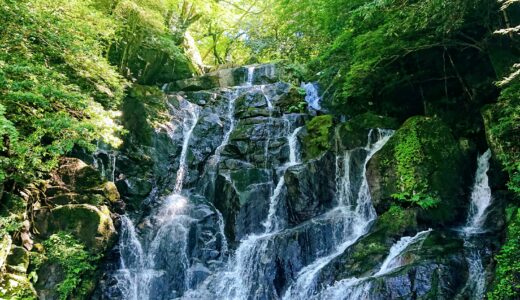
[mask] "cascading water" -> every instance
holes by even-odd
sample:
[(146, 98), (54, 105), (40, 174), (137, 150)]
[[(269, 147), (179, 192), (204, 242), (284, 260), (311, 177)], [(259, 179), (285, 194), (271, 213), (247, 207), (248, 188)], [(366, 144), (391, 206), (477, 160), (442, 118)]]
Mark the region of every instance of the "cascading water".
[(246, 239), (242, 240), (235, 252), (234, 257), (230, 260), (226, 269), (210, 277), (202, 286), (195, 290), (187, 292), (183, 299), (204, 299), (211, 298), (211, 295), (218, 295), (223, 299), (246, 299), (250, 297), (254, 298), (256, 293), (261, 294), (264, 292), (255, 291), (255, 284), (264, 279), (267, 274), (260, 274), (262, 269), (259, 265), (263, 262), (257, 258), (263, 255), (268, 243), (272, 242), (271, 238), (281, 229), (281, 222), (277, 213), (280, 193), (284, 185), (284, 175), (288, 168), (298, 164), (300, 157), (297, 136), (303, 127), (298, 127), (286, 137), (289, 148), (289, 161), (281, 167), (278, 183), (271, 196), (268, 215), (263, 224), (265, 228), (263, 233), (249, 235)]
[(289, 162), (283, 165), (279, 179), (273, 193), (270, 198), (270, 203), (268, 216), (266, 220), (263, 224), (266, 230), (266, 233), (271, 233), (280, 229), (281, 225), (277, 219), (277, 211), (279, 203), (279, 199), (281, 191), (284, 186), (285, 182), (284, 177), (285, 173), (289, 167), (293, 166), (299, 163), (299, 154), (297, 150), (298, 149), (297, 140), (298, 133), (300, 132), (303, 127), (299, 127), (294, 130), (287, 138), (288, 143), (289, 147)]
[[(320, 258), (300, 271), (294, 285), (290, 286), (283, 299), (303, 299), (313, 295), (316, 291), (316, 282), (317, 276), (322, 269), (336, 257), (340, 255), (360, 237), (368, 232), (370, 225), (375, 218), (376, 214), (371, 202), (370, 194), (366, 177), (366, 165), (370, 159), (377, 151), (381, 149), (391, 136), (394, 131), (377, 129), (377, 141), (372, 141), (372, 133), (375, 131), (370, 131), (368, 137), (368, 145), (363, 149), (355, 149), (346, 152), (344, 159), (344, 174), (337, 176), (338, 190), (338, 206), (330, 212), (327, 217), (337, 224), (337, 228), (343, 228), (339, 233), (334, 242), (336, 246), (334, 251), (328, 255)], [(366, 154), (361, 171), (361, 185), (356, 198), (352, 197), (351, 164), (352, 152), (363, 150)]]
[(253, 86), (254, 78), (255, 67), (253, 66), (249, 66), (247, 69), (248, 72), (247, 73), (246, 85), (249, 86)]
[(491, 156), (491, 151), (488, 150), (477, 159), (477, 168), (474, 185), (472, 190), (470, 207), (466, 225), (463, 229), (466, 234), (477, 233), (483, 230), (483, 226), (486, 218), (486, 212), (492, 201), (491, 189), (489, 185), (489, 179), (487, 173), (489, 169), (489, 163)]
[(318, 294), (313, 296), (311, 299), (346, 300), (371, 299), (371, 279), (383, 276), (390, 273), (406, 264), (405, 260), (402, 257), (406, 250), (413, 245), (420, 247), (421, 244), (431, 231), (431, 229), (417, 233), (414, 237), (403, 237), (390, 248), (388, 255), (377, 272), (370, 276), (359, 278), (350, 278), (342, 280), (327, 288)]
[(318, 89), (315, 83), (302, 83), (301, 86), (306, 92), (306, 96), (305, 99), (309, 107), (315, 110), (321, 110), (321, 104), (320, 106), (321, 99), (319, 95)]
[(478, 235), (485, 232), (484, 224), (486, 219), (486, 214), (488, 209), (492, 203), (492, 195), (487, 173), (489, 170), (491, 155), (491, 151), (488, 150), (477, 158), (477, 167), (474, 184), (471, 195), (471, 202), (466, 224), (462, 229), (462, 233), (466, 255), (466, 260), (468, 264), (468, 279), (464, 289), (466, 294), (473, 299), (482, 299), (485, 293), (486, 273), (485, 269), (483, 265), (481, 251), (483, 251)]
[(182, 149), (179, 162), (179, 167), (177, 172), (176, 181), (174, 191), (175, 195), (176, 194), (180, 193), (182, 189), (185, 175), (186, 171), (186, 159), (191, 135), (198, 121), (198, 108), (194, 105), (187, 101), (184, 101), (185, 105), (184, 110), (187, 115), (183, 120), (183, 125), (182, 123), (183, 131), (183, 136), (184, 134)]

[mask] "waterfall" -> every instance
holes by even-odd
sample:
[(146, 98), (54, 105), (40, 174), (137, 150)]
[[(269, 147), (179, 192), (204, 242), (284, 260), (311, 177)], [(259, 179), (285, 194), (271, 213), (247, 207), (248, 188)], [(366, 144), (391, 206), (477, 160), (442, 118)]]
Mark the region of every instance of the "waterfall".
[(248, 67), (247, 68), (247, 76), (246, 85), (249, 86), (253, 86), (254, 78), (255, 67), (254, 66), (250, 66)]
[(303, 127), (299, 127), (294, 130), (287, 138), (288, 143), (289, 147), (289, 162), (288, 162), (282, 166), (282, 171), (279, 177), (279, 179), (273, 193), (270, 198), (270, 203), (268, 216), (266, 220), (263, 224), (266, 230), (266, 233), (271, 233), (274, 231), (279, 230), (281, 226), (276, 218), (276, 214), (278, 207), (280, 194), (285, 183), (284, 177), (285, 173), (288, 168), (297, 164), (299, 159), (297, 151), (297, 136)]
[(334, 251), (329, 255), (319, 258), (313, 263), (302, 269), (298, 275), (295, 284), (291, 285), (284, 296), (284, 299), (304, 299), (313, 295), (316, 291), (317, 277), (322, 269), (354, 243), (362, 236), (367, 233), (373, 220), (377, 217), (371, 202), (370, 193), (366, 176), (366, 165), (373, 155), (382, 148), (392, 135), (394, 131), (378, 129), (375, 133), (377, 134), (377, 141), (372, 141), (373, 129), (368, 133), (368, 145), (363, 149), (366, 153), (361, 172), (361, 185), (356, 198), (352, 197), (351, 177), (350, 176), (351, 170), (350, 166), (351, 162), (352, 153), (361, 149), (350, 150), (345, 153), (344, 160), (344, 174), (337, 177), (338, 187), (338, 204), (336, 208), (330, 212), (330, 216), (339, 228), (344, 228), (339, 234), (335, 241), (336, 246)]
[(474, 184), (472, 189), (470, 206), (465, 226), (462, 229), (462, 236), (464, 240), (465, 253), (468, 266), (468, 279), (464, 288), (464, 292), (468, 294), (473, 299), (483, 299), (486, 286), (486, 272), (483, 265), (481, 251), (483, 251), (478, 235), (485, 232), (484, 224), (486, 219), (486, 214), (488, 209), (492, 203), (492, 195), (488, 175), (491, 156), (491, 152), (489, 149), (477, 158), (477, 168), (475, 176)]
[(491, 190), (489, 186), (489, 179), (487, 173), (489, 169), (489, 163), (491, 156), (491, 151), (487, 150), (485, 153), (478, 157), (477, 164), (477, 169), (474, 183), (471, 195), (471, 202), (466, 225), (463, 229), (464, 232), (469, 234), (478, 232), (483, 230), (483, 227), (486, 215), (485, 216), (486, 211), (492, 202)]
[(390, 248), (388, 255), (379, 269), (376, 273), (370, 276), (359, 278), (354, 277), (345, 279), (335, 283), (334, 285), (328, 287), (320, 293), (310, 299), (346, 300), (370, 299), (371, 289), (371, 280), (378, 277), (384, 276), (405, 265), (405, 261), (402, 257), (410, 246), (415, 245), (421, 246), (422, 243), (431, 231), (431, 229), (417, 233), (414, 237), (403, 237)]
[[(189, 291), (184, 295), (183, 299), (204, 299), (213, 298), (209, 295), (218, 295), (223, 299), (247, 299), (260, 292), (255, 290), (255, 285), (263, 282), (268, 274), (261, 274), (263, 269), (260, 267), (263, 263), (261, 258), (264, 254), (269, 243), (273, 243), (271, 239), (282, 229), (282, 224), (277, 213), (278, 209), (280, 194), (284, 186), (284, 174), (288, 168), (299, 163), (300, 156), (297, 138), (298, 134), (304, 127), (299, 127), (288, 133), (286, 139), (289, 146), (289, 161), (280, 167), (280, 172), (279, 179), (273, 192), (269, 200), (269, 211), (266, 219), (263, 224), (265, 229), (263, 233), (259, 234), (251, 234), (241, 241), (239, 246), (230, 260), (226, 269), (211, 276), (198, 289)], [(270, 289), (264, 286), (265, 289)]]
[(321, 99), (319, 95), (317, 85), (314, 83), (302, 83), (301, 86), (306, 92), (306, 95), (305, 100), (310, 108), (314, 109), (315, 110), (320, 110), (321, 108), (321, 104), (320, 106)]
[(186, 159), (188, 151), (189, 142), (193, 131), (197, 124), (198, 120), (198, 107), (191, 103), (187, 101), (185, 101), (186, 104), (184, 108), (184, 112), (186, 115), (183, 120), (183, 125), (182, 123), (183, 131), (183, 136), (184, 134), (182, 149), (179, 162), (179, 168), (177, 172), (174, 193), (179, 194), (182, 189), (186, 171)]
[(238, 89), (228, 93), (227, 98), (228, 98), (227, 119), (229, 120), (229, 124), (227, 129), (224, 134), (223, 139), (220, 145), (216, 150), (213, 159), (213, 165), (219, 164), (221, 154), (224, 148), (228, 145), (231, 134), (235, 128), (236, 122), (234, 117), (235, 109), (235, 103), (240, 94), (240, 90)]
[(407, 248), (418, 241), (423, 241), (426, 237), (432, 230), (428, 230), (417, 233), (414, 237), (403, 237), (390, 248), (389, 254), (382, 264), (378, 272), (375, 273), (374, 276), (381, 276), (389, 273), (399, 267), (403, 266), (403, 261), (399, 258)]
[[(115, 182), (115, 176), (117, 157), (118, 153), (116, 152), (118, 151), (101, 149), (98, 141), (97, 149), (92, 155), (93, 162), (93, 166), (100, 171), (103, 177), (110, 181)], [(102, 155), (106, 157), (106, 163), (103, 158)]]

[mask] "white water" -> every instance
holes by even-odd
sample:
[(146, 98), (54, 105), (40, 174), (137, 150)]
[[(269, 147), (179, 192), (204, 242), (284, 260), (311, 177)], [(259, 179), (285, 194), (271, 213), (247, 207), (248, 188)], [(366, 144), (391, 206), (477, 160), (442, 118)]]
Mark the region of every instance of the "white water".
[(160, 213), (154, 218), (154, 222), (157, 222), (160, 227), (149, 244), (143, 244), (139, 238), (135, 230), (135, 226), (131, 220), (125, 215), (121, 216), (122, 223), (120, 241), (119, 239), (120, 259), (120, 268), (116, 274), (118, 285), (125, 299), (134, 300), (151, 299), (153, 291), (152, 284), (166, 274), (165, 271), (156, 263), (157, 259), (164, 247), (168, 247), (172, 251), (178, 252), (176, 256), (177, 260), (171, 263), (175, 268), (184, 273), (183, 278), (185, 278), (184, 288), (188, 286), (190, 276), (188, 271), (189, 263), (186, 251), (188, 237), (189, 227), (193, 219), (183, 214), (187, 206), (187, 199), (178, 195), (172, 195), (167, 198), (160, 209)]
[(317, 87), (315, 83), (301, 83), (301, 88), (305, 89), (306, 93), (305, 101), (307, 102), (309, 107), (315, 110), (320, 110), (321, 108), (321, 104), (320, 106), (321, 99), (319, 95)]
[(281, 225), (277, 217), (277, 211), (279, 203), (280, 194), (284, 186), (285, 182), (284, 175), (288, 168), (295, 165), (299, 164), (299, 157), (297, 141), (297, 136), (303, 127), (299, 127), (294, 130), (287, 138), (288, 143), (289, 147), (289, 162), (288, 162), (282, 166), (282, 171), (279, 178), (278, 182), (275, 188), (273, 193), (270, 198), (270, 202), (268, 216), (266, 220), (263, 224), (266, 230), (265, 233), (271, 233), (281, 229)]
[(417, 233), (414, 237), (403, 237), (390, 248), (389, 254), (381, 266), (378, 272), (375, 273), (374, 276), (381, 276), (387, 274), (400, 267), (404, 265), (404, 262), (401, 256), (408, 247), (413, 244), (419, 241), (423, 241), (426, 237), (432, 230), (428, 230)]
[(250, 66), (247, 68), (248, 70), (246, 85), (249, 86), (253, 86), (254, 76), (255, 67), (254, 66)]
[(492, 203), (492, 195), (487, 173), (489, 170), (489, 164), (492, 152), (488, 149), (485, 153), (478, 157), (477, 162), (477, 167), (474, 184), (472, 190), (470, 207), (465, 227), (462, 228), (466, 258), (468, 265), (468, 279), (464, 291), (473, 299), (483, 299), (486, 287), (486, 272), (482, 262), (482, 257), (480, 251), (481, 246), (478, 243), (478, 234), (485, 232), (484, 224), (487, 216), (487, 211)]
[(280, 193), (284, 186), (284, 172), (291, 166), (298, 165), (300, 158), (299, 148), (297, 140), (298, 133), (302, 130), (302, 126), (289, 133), (286, 138), (289, 146), (289, 161), (281, 167), (281, 174), (278, 182), (270, 198), (270, 202), (268, 216), (263, 224), (265, 228), (264, 232), (260, 234), (251, 234), (241, 241), (239, 246), (230, 260), (228, 264), (228, 269), (211, 276), (196, 290), (188, 291), (183, 297), (183, 299), (205, 299), (214, 297), (216, 294), (221, 299), (247, 299), (256, 293), (253, 289), (258, 280), (257, 273), (262, 271), (261, 265), (264, 259), (268, 259), (263, 256), (267, 247), (271, 237), (275, 236), (282, 228), (282, 223), (277, 214)]
[(391, 247), (388, 255), (378, 271), (373, 275), (365, 277), (359, 278), (354, 277), (345, 279), (335, 283), (334, 285), (328, 287), (320, 293), (310, 299), (345, 300), (369, 299), (371, 291), (371, 279), (386, 275), (399, 268), (407, 264), (403, 256), (408, 248), (413, 245), (418, 245), (419, 247), (431, 231), (431, 229), (417, 233), (414, 237), (403, 237)]
[[(107, 150), (99, 149), (99, 142), (98, 144), (98, 149), (94, 152), (92, 156), (93, 160), (93, 166), (100, 171), (103, 177), (110, 181), (115, 182), (115, 176), (117, 157), (118, 154), (117, 151), (111, 150)], [(106, 169), (103, 160), (98, 156), (103, 153), (108, 159), (108, 164)]]
[(186, 115), (183, 120), (183, 125), (182, 123), (183, 131), (183, 136), (184, 134), (182, 149), (179, 162), (179, 168), (177, 172), (176, 178), (176, 182), (174, 190), (174, 194), (179, 194), (182, 190), (183, 185), (186, 171), (186, 159), (188, 151), (189, 142), (193, 131), (197, 124), (199, 115), (198, 107), (190, 102), (186, 101), (186, 105), (183, 109), (183, 111)]
[(477, 168), (474, 185), (472, 190), (470, 208), (466, 225), (463, 229), (467, 234), (475, 233), (483, 230), (483, 226), (486, 218), (486, 212), (492, 201), (491, 190), (489, 186), (489, 179), (487, 173), (489, 169), (489, 163), (491, 156), (491, 152), (489, 149), (477, 159)]
[(240, 94), (238, 89), (229, 93), (227, 96), (229, 101), (228, 104), (227, 118), (229, 122), (229, 127), (225, 132), (220, 146), (216, 148), (215, 154), (213, 158), (213, 164), (218, 164), (220, 161), (220, 157), (222, 152), (224, 148), (228, 145), (230, 137), (236, 125), (236, 121), (234, 117), (235, 109), (235, 103)]
[(373, 220), (376, 218), (376, 212), (372, 205), (370, 193), (366, 176), (366, 165), (373, 155), (382, 148), (392, 135), (394, 131), (377, 129), (377, 141), (372, 142), (372, 129), (369, 133), (368, 138), (369, 141), (364, 150), (367, 152), (363, 165), (361, 186), (356, 198), (352, 197), (352, 184), (350, 176), (350, 168), (352, 153), (356, 149), (345, 152), (343, 174), (337, 176), (338, 188), (338, 204), (336, 208), (330, 212), (330, 216), (337, 223), (336, 227), (340, 228), (344, 228), (335, 240), (336, 249), (330, 254), (318, 259), (313, 263), (302, 269), (298, 275), (295, 284), (291, 285), (282, 299), (304, 299), (313, 295), (316, 291), (317, 277), (323, 268), (342, 253), (362, 236), (367, 233)]

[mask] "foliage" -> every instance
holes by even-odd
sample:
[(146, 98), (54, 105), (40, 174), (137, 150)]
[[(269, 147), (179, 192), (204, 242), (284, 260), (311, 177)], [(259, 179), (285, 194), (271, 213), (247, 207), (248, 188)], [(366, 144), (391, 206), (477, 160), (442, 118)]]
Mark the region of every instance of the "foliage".
[(512, 214), (507, 227), (507, 234), (506, 241), (499, 253), (495, 258), (497, 262), (494, 283), (490, 291), (487, 296), (491, 300), (512, 299), (516, 299), (520, 297), (520, 210), (516, 207), (510, 207), (509, 210)]
[(67, 233), (60, 232), (51, 236), (43, 243), (46, 250), (46, 255), (50, 263), (56, 263), (63, 269), (65, 277), (62, 282), (57, 285), (57, 290), (60, 296), (60, 299), (65, 300), (74, 293), (76, 295), (81, 295), (86, 293), (79, 288), (83, 282), (83, 278), (96, 269), (95, 264), (99, 258), (91, 254), (86, 250), (84, 245)]
[(399, 234), (408, 228), (412, 228), (416, 227), (415, 213), (409, 209), (405, 209), (399, 206), (394, 204), (383, 214), (378, 218), (378, 226), (384, 228), (388, 233), (393, 234)]
[(313, 158), (317, 156), (330, 148), (330, 140), (332, 132), (333, 126), (333, 115), (324, 115), (315, 117), (306, 124), (307, 135), (304, 139), (304, 143), (305, 151), (307, 158)]
[(5, 234), (11, 234), (17, 231), (21, 228), (23, 220), (22, 215), (25, 210), (25, 203), (22, 198), (15, 195), (10, 194), (4, 196), (0, 205), (0, 236), (3, 236)]
[(98, 12), (90, 8), (90, 1), (27, 1), (0, 0), (0, 21), (3, 25), (0, 31), (0, 133), (0, 179), (23, 183), (44, 175), (56, 166), (59, 157), (67, 153), (76, 145), (89, 149), (93, 148), (91, 141), (102, 140), (117, 146), (120, 142), (116, 135), (122, 129), (114, 123), (115, 114), (107, 109), (116, 108), (123, 94), (124, 81), (102, 55), (103, 44), (111, 38), (112, 32), (107, 26), (110, 22)]
[(504, 168), (509, 174), (509, 179), (508, 187), (520, 198), (520, 106), (520, 79), (515, 79), (502, 90), (498, 103), (491, 108), (493, 112), (494, 116), (489, 128), (492, 141), (494, 148), (494, 153), (502, 164)]
[(393, 197), (400, 200), (414, 203), (425, 209), (434, 207), (440, 202), (435, 195), (432, 195), (429, 189), (427, 179), (421, 176), (417, 176), (418, 170), (422, 162), (426, 157), (422, 150), (422, 145), (415, 128), (411, 126), (411, 129), (396, 146), (395, 150), (396, 168), (398, 179), (398, 188), (402, 191), (393, 195)]
[(451, 134), (450, 130), (443, 122), (436, 118), (417, 116), (408, 119), (392, 137), (378, 155), (380, 154), (384, 168), (392, 171), (395, 177), (395, 185), (384, 187), (393, 191), (391, 196), (405, 204), (416, 205), (424, 209), (439, 208), (439, 212), (446, 217), (453, 212), (454, 207), (448, 208), (453, 205), (454, 194), (459, 187), (461, 167), (461, 154), (458, 144)]

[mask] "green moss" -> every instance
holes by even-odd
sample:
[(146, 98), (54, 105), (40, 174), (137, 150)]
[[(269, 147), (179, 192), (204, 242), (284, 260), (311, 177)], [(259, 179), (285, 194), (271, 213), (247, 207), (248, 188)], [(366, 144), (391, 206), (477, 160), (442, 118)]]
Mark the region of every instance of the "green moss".
[(307, 134), (304, 139), (305, 156), (309, 159), (317, 157), (320, 154), (330, 149), (331, 145), (331, 137), (333, 126), (333, 115), (324, 115), (315, 117), (310, 121), (306, 125)]
[(79, 297), (84, 296), (88, 291), (89, 282), (84, 278), (88, 278), (96, 268), (96, 263), (99, 259), (99, 257), (88, 252), (83, 244), (67, 233), (60, 232), (53, 235), (43, 243), (45, 247), (47, 259), (49, 263), (58, 264), (64, 271), (65, 277), (56, 287), (61, 300), (67, 300), (71, 294)]
[(417, 177), (418, 169), (421, 165), (422, 161), (426, 159), (426, 155), (423, 150), (421, 141), (417, 133), (417, 128), (411, 125), (408, 132), (401, 137), (395, 148), (395, 157), (397, 164), (398, 187), (402, 192), (391, 195), (397, 199), (414, 203), (425, 209), (436, 206), (440, 201), (437, 196), (431, 192), (427, 178), (423, 177)]
[(125, 129), (129, 131), (133, 139), (140, 144), (147, 145), (151, 145), (151, 137), (154, 127), (158, 125), (169, 121), (167, 99), (164, 93), (156, 87), (138, 85), (134, 85), (131, 90), (129, 90), (128, 95), (125, 99), (122, 107), (123, 115), (123, 122)]
[(381, 215), (378, 219), (377, 228), (384, 228), (388, 233), (393, 235), (397, 235), (401, 233), (405, 230), (414, 228), (417, 226), (416, 221), (416, 215), (414, 211), (409, 209), (405, 209), (401, 207), (396, 205), (392, 205), (388, 211)]
[(497, 262), (494, 282), (488, 296), (489, 300), (516, 299), (520, 298), (520, 209), (516, 207), (512, 207), (508, 209), (512, 215), (508, 223), (506, 240), (499, 253), (496, 257), (496, 262)]
[(453, 167), (453, 163), (460, 160), (460, 151), (448, 128), (440, 120), (422, 117), (413, 117), (408, 120), (393, 138), (395, 166), (398, 192), (391, 195), (396, 199), (416, 205), (424, 209), (429, 209), (437, 206), (442, 202), (440, 193), (444, 189), (442, 177), (451, 178), (456, 171)]
[(0, 281), (0, 299), (21, 300), (36, 300), (37, 296), (31, 284), (25, 276), (18, 275), (6, 273), (2, 277)]

